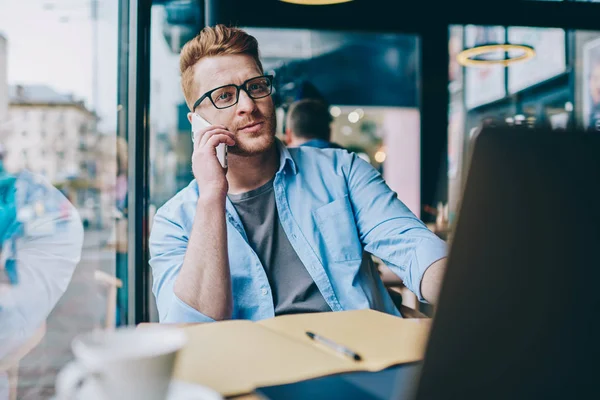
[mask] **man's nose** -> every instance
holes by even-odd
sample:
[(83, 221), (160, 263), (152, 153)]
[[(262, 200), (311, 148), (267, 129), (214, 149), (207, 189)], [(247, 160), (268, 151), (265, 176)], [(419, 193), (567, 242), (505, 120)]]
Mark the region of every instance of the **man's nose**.
[(237, 112), (241, 114), (249, 113), (251, 114), (256, 108), (256, 104), (254, 100), (243, 90), (240, 90), (238, 102), (237, 107)]

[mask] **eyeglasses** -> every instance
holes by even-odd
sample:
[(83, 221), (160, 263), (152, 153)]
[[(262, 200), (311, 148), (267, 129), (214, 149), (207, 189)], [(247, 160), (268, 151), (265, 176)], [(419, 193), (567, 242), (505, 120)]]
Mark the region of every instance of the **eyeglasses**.
[(263, 98), (269, 96), (272, 92), (272, 75), (265, 75), (252, 78), (247, 80), (240, 85), (231, 84), (215, 88), (207, 92), (196, 101), (193, 106), (193, 111), (198, 107), (205, 98), (209, 98), (215, 108), (220, 109), (231, 107), (238, 103), (240, 90), (244, 90), (250, 98), (255, 99)]

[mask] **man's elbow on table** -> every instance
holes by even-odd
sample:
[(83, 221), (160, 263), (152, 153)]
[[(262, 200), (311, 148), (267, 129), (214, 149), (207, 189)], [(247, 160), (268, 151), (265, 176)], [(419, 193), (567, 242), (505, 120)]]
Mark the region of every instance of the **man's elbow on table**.
[(175, 294), (174, 294), (167, 299), (163, 299), (169, 303), (164, 305), (167, 307), (159, 309), (159, 319), (161, 323), (204, 323), (215, 322), (216, 320), (209, 316), (204, 314), (188, 304), (181, 299)]
[(421, 281), (421, 293), (424, 299), (429, 303), (433, 305), (437, 304), (442, 283), (445, 271), (446, 270), (447, 258), (443, 258), (430, 265), (425, 272)]
[(202, 289), (193, 287), (185, 282), (185, 279), (177, 279), (173, 287), (173, 295), (176, 303), (182, 303), (178, 306), (184, 306), (190, 309), (191, 313), (196, 315), (201, 321), (191, 321), (194, 322), (207, 322), (228, 320), (232, 318), (233, 308), (231, 295), (227, 296), (223, 299), (217, 299), (213, 298), (210, 303), (199, 301), (197, 299), (197, 292)]

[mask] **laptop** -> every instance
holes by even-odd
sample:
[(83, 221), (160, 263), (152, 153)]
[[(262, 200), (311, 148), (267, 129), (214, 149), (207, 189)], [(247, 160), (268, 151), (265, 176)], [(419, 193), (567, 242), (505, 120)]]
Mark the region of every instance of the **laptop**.
[[(571, 131), (562, 132), (522, 127), (491, 127), (481, 130), (474, 140), (458, 218), (450, 251), (447, 268), (423, 363), (399, 366), (382, 372), (344, 374), (291, 384), (259, 389), (258, 393), (268, 399), (402, 399), (555, 399), (600, 398), (600, 255), (596, 249), (600, 249), (600, 134)], [(311, 386), (315, 389), (309, 397), (301, 396)]]

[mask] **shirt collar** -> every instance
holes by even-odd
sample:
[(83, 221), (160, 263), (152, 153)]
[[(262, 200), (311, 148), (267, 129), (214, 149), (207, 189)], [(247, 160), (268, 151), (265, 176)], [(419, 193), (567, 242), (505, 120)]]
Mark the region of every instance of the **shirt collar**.
[(294, 173), (292, 174), (297, 174), (297, 168), (295, 162), (291, 156), (289, 151), (285, 145), (277, 138), (275, 138), (276, 143), (279, 151), (280, 161), (280, 166), (277, 172), (280, 172), (287, 167)]

